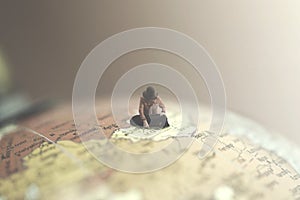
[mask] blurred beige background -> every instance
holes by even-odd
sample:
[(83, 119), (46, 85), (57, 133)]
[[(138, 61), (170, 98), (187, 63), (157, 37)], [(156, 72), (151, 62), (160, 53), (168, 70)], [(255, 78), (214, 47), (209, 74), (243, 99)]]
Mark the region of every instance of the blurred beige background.
[[(227, 94), (228, 108), (256, 120), (270, 129), (281, 132), (300, 145), (299, 127), (300, 111), (299, 103), (300, 99), (299, 87), (300, 63), (300, 1), (284, 0), (263, 1), (259, 0), (243, 1), (237, 0), (217, 1), (213, 0), (203, 1), (176, 1), (172, 0), (158, 1), (77, 1), (73, 0), (65, 1), (25, 1), (1, 0), (0, 9), (0, 47), (12, 69), (14, 82), (35, 98), (45, 96), (71, 99), (72, 87), (76, 72), (86, 55), (100, 42), (111, 35), (131, 28), (149, 26), (165, 27), (177, 30), (192, 37), (204, 46), (219, 67), (224, 80)], [(187, 67), (173, 56), (143, 52), (134, 56), (129, 56), (116, 61), (115, 68), (125, 65), (139, 64), (145, 62), (162, 60), (166, 63)], [(118, 79), (112, 70), (105, 78), (109, 79)]]

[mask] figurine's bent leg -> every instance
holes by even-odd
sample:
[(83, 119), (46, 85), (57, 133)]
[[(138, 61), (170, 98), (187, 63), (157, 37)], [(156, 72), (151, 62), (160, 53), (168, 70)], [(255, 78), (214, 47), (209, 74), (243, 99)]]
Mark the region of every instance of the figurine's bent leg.
[(169, 127), (169, 125), (167, 117), (164, 115), (159, 115), (155, 114), (157, 115), (150, 115), (150, 124), (149, 122), (150, 127), (157, 128), (164, 128)]
[[(140, 116), (141, 115), (136, 115), (132, 117), (130, 121), (130, 124), (133, 126), (138, 126), (143, 127), (143, 121)], [(150, 119), (149, 116), (146, 115), (145, 117), (146, 117), (148, 123), (150, 123)]]
[(167, 117), (164, 115), (161, 116), (162, 119), (161, 120), (166, 123), (164, 124), (163, 128), (165, 128), (171, 126), (169, 125)]
[(143, 126), (143, 121), (140, 116), (141, 115), (136, 115), (132, 117), (130, 121), (130, 124), (133, 126)]

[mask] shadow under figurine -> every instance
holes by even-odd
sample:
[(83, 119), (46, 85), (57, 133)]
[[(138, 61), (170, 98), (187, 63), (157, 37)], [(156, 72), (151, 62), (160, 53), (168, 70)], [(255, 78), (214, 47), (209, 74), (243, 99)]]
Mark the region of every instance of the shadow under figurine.
[(131, 125), (136, 126), (147, 128), (162, 128), (169, 127), (168, 119), (167, 118), (165, 114), (166, 110), (165, 106), (158, 94), (153, 87), (149, 86), (143, 93), (142, 97), (140, 97), (139, 110), (139, 115), (136, 115), (131, 118), (130, 123)]

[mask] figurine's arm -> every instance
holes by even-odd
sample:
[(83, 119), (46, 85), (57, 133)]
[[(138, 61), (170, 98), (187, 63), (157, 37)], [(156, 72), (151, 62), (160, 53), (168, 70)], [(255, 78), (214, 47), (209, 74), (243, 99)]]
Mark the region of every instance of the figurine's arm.
[(166, 112), (166, 108), (160, 97), (156, 97), (158, 98), (159, 107), (162, 109), (162, 112)]
[(139, 109), (139, 113), (142, 120), (146, 120), (146, 118), (144, 114), (144, 105), (142, 97), (140, 98)]

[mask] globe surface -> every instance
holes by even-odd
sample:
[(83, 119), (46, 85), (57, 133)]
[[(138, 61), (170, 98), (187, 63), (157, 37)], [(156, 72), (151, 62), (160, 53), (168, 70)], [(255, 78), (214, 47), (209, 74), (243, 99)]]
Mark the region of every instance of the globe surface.
[[(280, 136), (268, 133), (265, 129), (250, 120), (228, 111), (223, 130), (217, 138), (217, 143), (209, 154), (204, 158), (199, 158), (198, 154), (206, 137), (211, 134), (205, 130), (209, 127), (211, 113), (209, 108), (205, 106), (200, 107), (201, 115), (200, 119), (201, 128), (192, 135), (193, 142), (180, 158), (172, 164), (156, 171), (138, 174), (124, 172), (111, 168), (100, 162), (83, 145), (73, 120), (71, 104), (66, 103), (39, 114), (28, 118), (20, 122), (3, 127), (0, 132), (1, 139), (0, 186), (0, 199), (141, 199), (296, 199), (300, 199), (299, 149)], [(167, 114), (170, 121), (171, 127), (160, 130), (147, 130), (130, 126), (128, 120), (124, 119), (122, 126), (116, 123), (110, 111), (98, 107), (98, 102), (96, 106), (99, 125), (111, 142), (120, 149), (133, 153), (151, 153), (162, 149), (179, 137), (177, 133), (190, 133), (194, 130), (180, 124), (180, 113), (172, 112), (172, 105), (170, 105)], [(94, 136), (98, 134), (98, 131), (88, 130), (84, 134), (89, 148), (97, 148), (98, 143)], [(131, 163), (136, 166), (142, 163)], [(121, 158), (119, 162), (127, 162)], [(173, 153), (166, 151), (167, 155)]]

